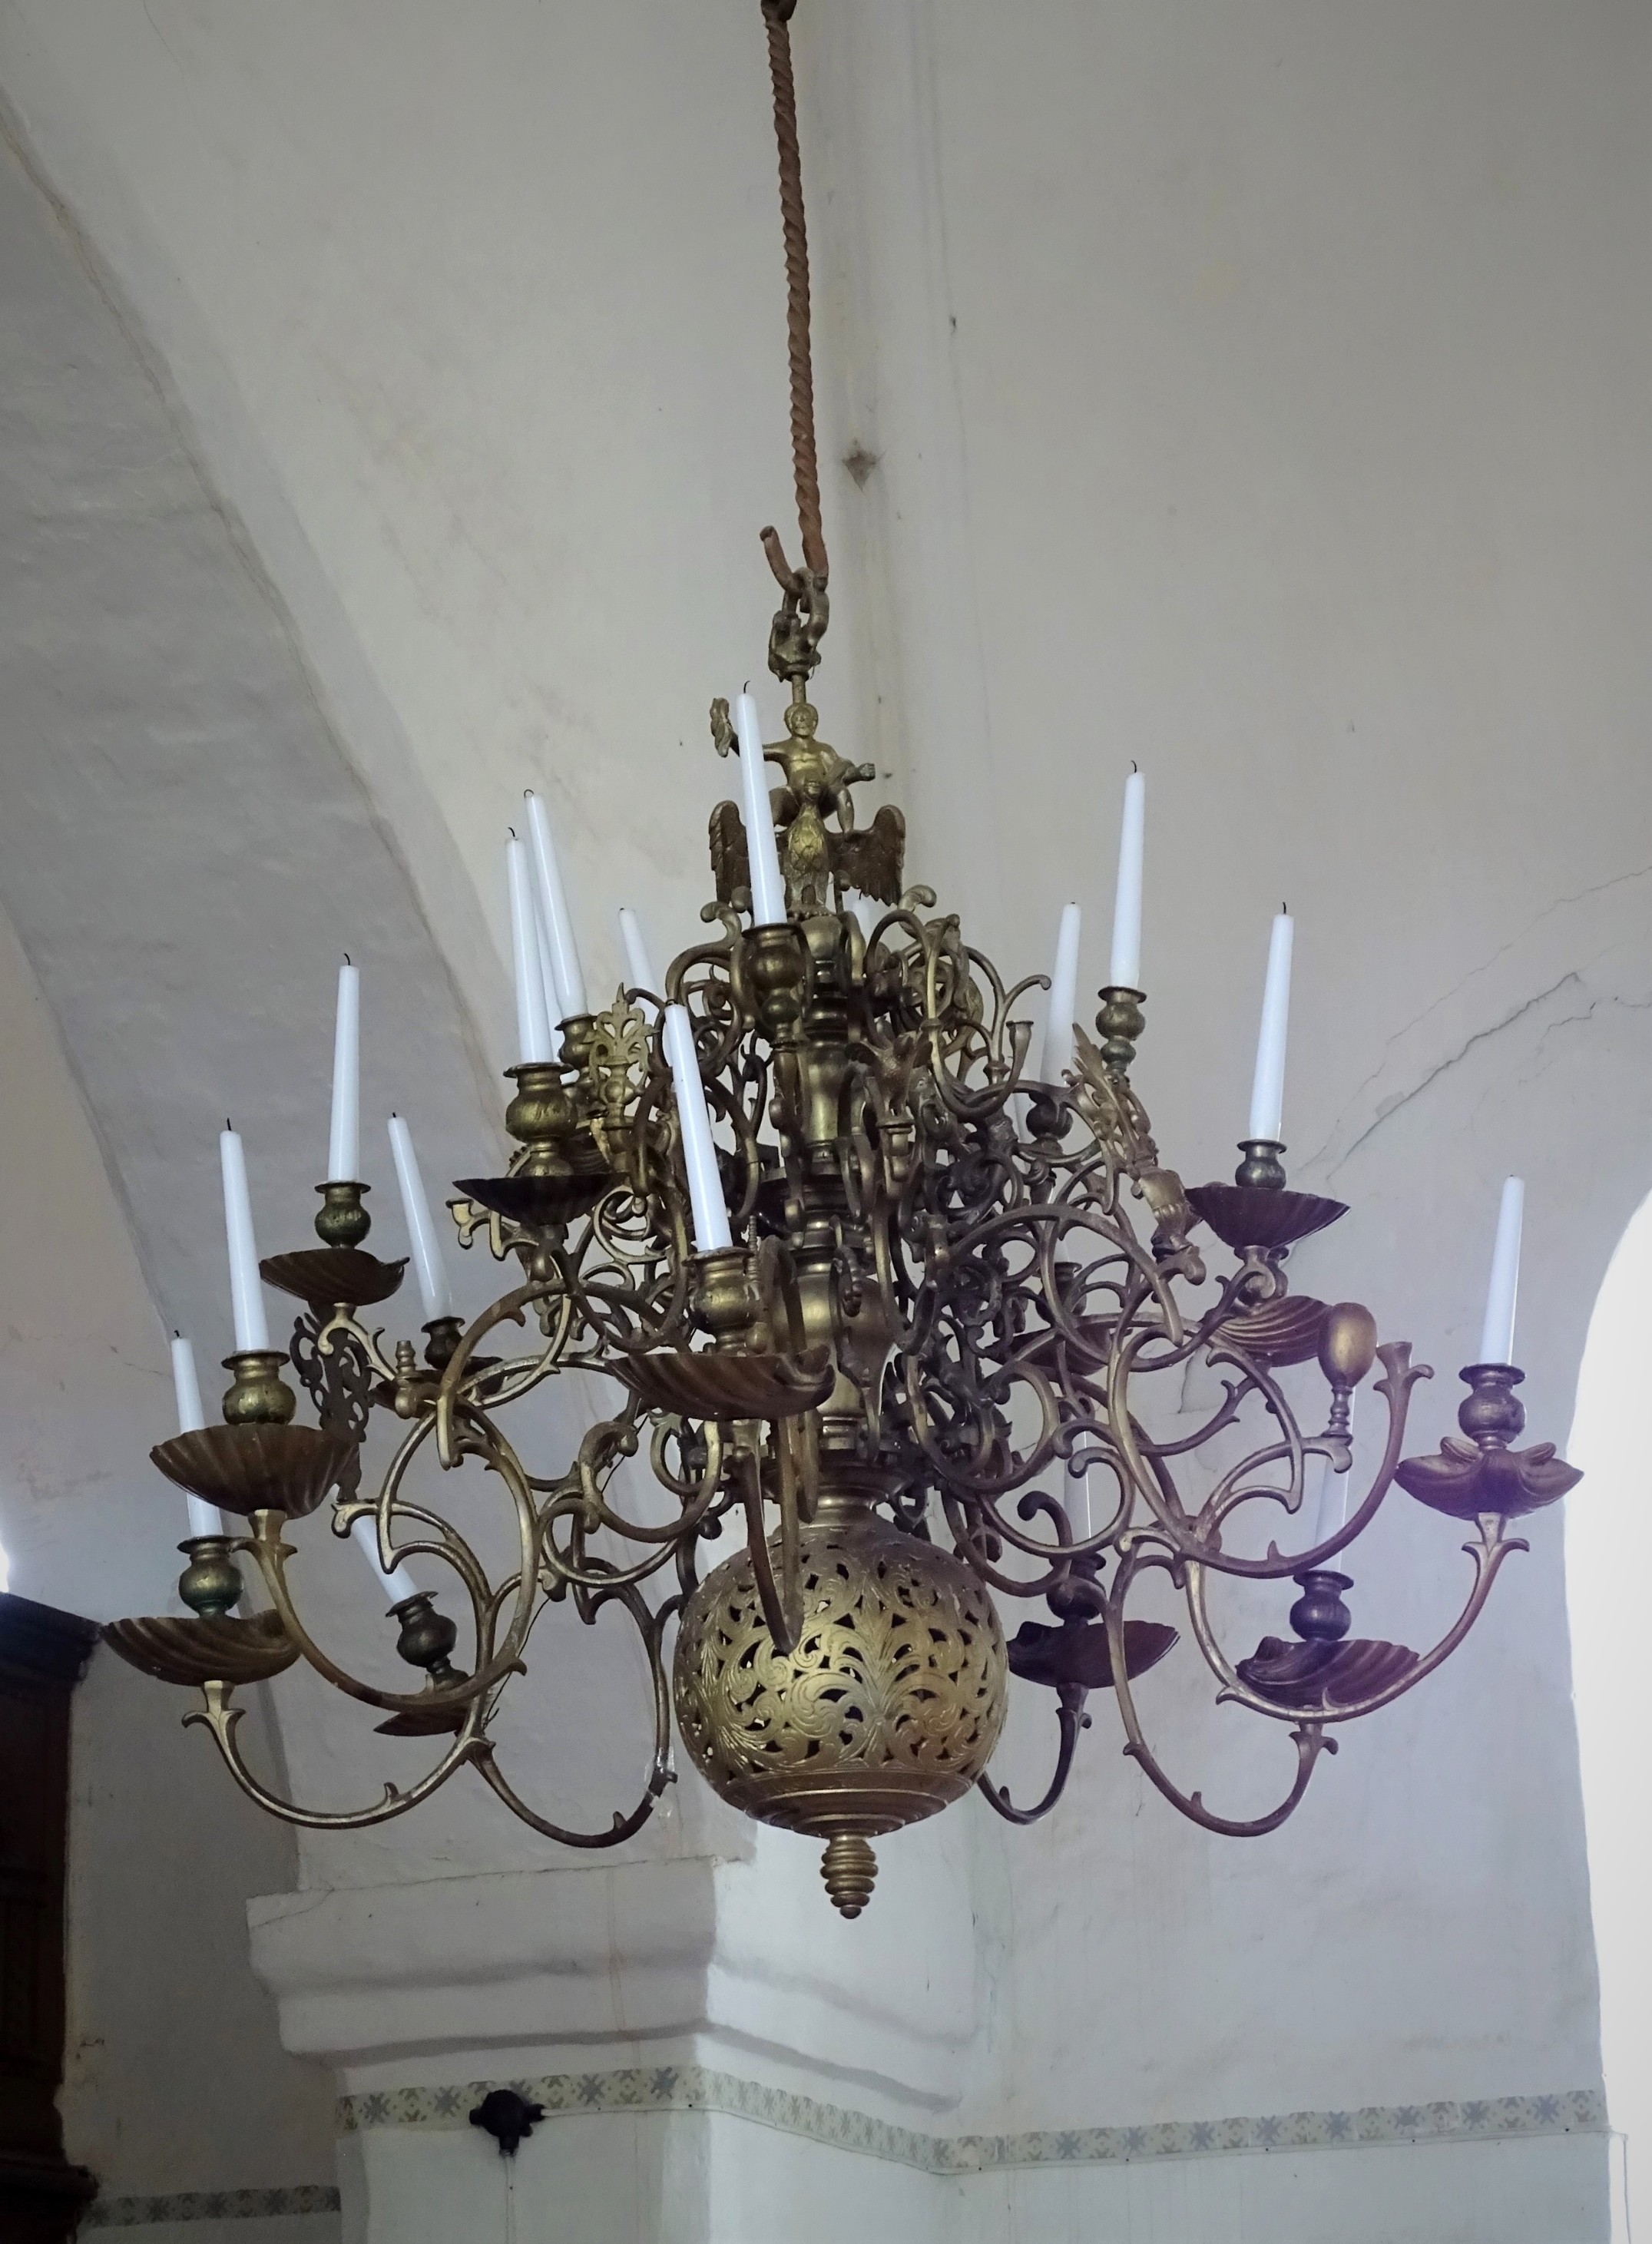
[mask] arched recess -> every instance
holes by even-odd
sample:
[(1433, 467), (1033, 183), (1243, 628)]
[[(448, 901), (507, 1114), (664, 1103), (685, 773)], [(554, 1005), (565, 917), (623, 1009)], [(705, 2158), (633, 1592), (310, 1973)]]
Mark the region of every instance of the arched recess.
[(1627, 2216), (1652, 2204), (1652, 1938), (1646, 1911), (1647, 1863), (1652, 1842), (1652, 1789), (1646, 1774), (1646, 1738), (1652, 1721), (1652, 1678), (1645, 1656), (1647, 1569), (1652, 1559), (1652, 1518), (1645, 1396), (1648, 1358), (1652, 1352), (1652, 1194), (1648, 1194), (1622, 1234), (1594, 1304), (1580, 1377), (1570, 1453), (1588, 1476), (1567, 1519), (1567, 1561), (1573, 1670), (1595, 1946), (1600, 1977), (1602, 2051), (1609, 2116), (1628, 2152), (1620, 2178), (1627, 2182), (1627, 2202), (1615, 2207), (1615, 2236), (1628, 2237)]
[[(401, 1252), (402, 1227), (380, 1117), (410, 1112), (432, 1184), (499, 1157), (499, 1105), (451, 972), (398, 845), (398, 826), (419, 821), (422, 877), (471, 885), (450, 842), (432, 843), (428, 805), (371, 800), (318, 691), (291, 620), (234, 515), (198, 463), (189, 429), (127, 312), (14, 145), (0, 140), (0, 894), (85, 1105), (161, 1325), (193, 1333), (206, 1384), (230, 1344), (215, 1139), (227, 1112), (245, 1134), (264, 1252), (305, 1243), (325, 1158), (333, 982), (344, 950), (363, 967), (363, 1159), (384, 1253)], [(545, 1863), (555, 1852), (513, 1824), (464, 1777), (417, 1819), (374, 1840), (306, 1846), (305, 1882)], [(358, 1804), (409, 1768), (385, 1766), (369, 1718), (299, 1676), (277, 1693), (293, 1787), (329, 1808)], [(169, 1430), (164, 1394), (130, 1425), (131, 1505), (152, 1515), (126, 1567), (94, 1548), (82, 1554), (94, 1614), (149, 1609), (176, 1571), (177, 1523), (146, 1453)], [(318, 1627), (341, 1649), (383, 1626), (371, 1581), (322, 1540), (307, 1563)], [(571, 1771), (553, 1749), (518, 1770), (525, 1792), (578, 1822), (615, 1803), (580, 1790), (582, 1770), (605, 1749), (601, 1720), (580, 1726), (587, 1761)], [(627, 1647), (607, 1640), (584, 1663), (585, 1688), (626, 1697)], [(463, 1307), (490, 1297), (494, 1271), (457, 1260)], [(183, 1702), (136, 1680), (159, 1724), (176, 1721)], [(83, 1364), (65, 1376), (62, 1408), (74, 1410)], [(482, 925), (473, 892), (457, 914)]]

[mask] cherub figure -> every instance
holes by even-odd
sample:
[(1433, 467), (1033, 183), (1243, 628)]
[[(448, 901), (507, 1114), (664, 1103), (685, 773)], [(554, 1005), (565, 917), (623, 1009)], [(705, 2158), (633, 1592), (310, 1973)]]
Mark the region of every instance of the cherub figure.
[[(808, 913), (828, 910), (829, 882), (893, 906), (901, 898), (905, 821), (895, 806), (882, 806), (869, 829), (856, 828), (850, 785), (876, 777), (874, 766), (853, 763), (817, 736), (817, 713), (797, 684), (786, 715), (787, 740), (765, 747), (765, 759), (782, 767), (786, 784), (769, 794), (790, 908)], [(737, 804), (726, 801), (716, 805), (710, 821), (711, 858), (720, 902), (733, 903), (750, 887), (744, 824)], [(738, 750), (726, 700), (712, 704), (711, 727), (716, 750), (723, 756)]]

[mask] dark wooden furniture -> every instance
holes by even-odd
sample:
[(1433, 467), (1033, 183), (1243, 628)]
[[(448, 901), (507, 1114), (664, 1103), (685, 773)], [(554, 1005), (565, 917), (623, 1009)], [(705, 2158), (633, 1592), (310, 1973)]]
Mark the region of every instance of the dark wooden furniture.
[(89, 1622), (21, 1598), (0, 1592), (0, 2235), (10, 2244), (60, 2244), (73, 2234), (82, 2211), (95, 2191), (94, 2177), (65, 2160), (55, 2094), (62, 2078), (64, 2036), (64, 1915), (71, 1695), (99, 1633)]

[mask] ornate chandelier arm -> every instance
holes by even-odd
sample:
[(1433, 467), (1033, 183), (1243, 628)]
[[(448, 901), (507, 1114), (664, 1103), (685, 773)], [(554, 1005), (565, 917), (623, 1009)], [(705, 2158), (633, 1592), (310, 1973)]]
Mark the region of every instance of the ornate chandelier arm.
[[(1514, 1552), (1530, 1550), (1524, 1538), (1508, 1536), (1506, 1519), (1489, 1512), (1478, 1519), (1479, 1540), (1462, 1545), (1474, 1564), (1474, 1581), (1458, 1619), (1431, 1651), (1417, 1657), (1394, 1681), (1364, 1697), (1344, 1704), (1333, 1702), (1315, 1712), (1315, 1721), (1342, 1723), (1364, 1717), (1399, 1699), (1443, 1664), (1466, 1639), (1489, 1597), (1493, 1582), (1505, 1560)], [(1203, 1566), (1190, 1561), (1186, 1571), (1185, 1593), (1195, 1641), (1220, 1685), (1219, 1700), (1238, 1703), (1276, 1720), (1299, 1720), (1303, 1709), (1277, 1704), (1244, 1681), (1222, 1650), (1209, 1616)]]
[(491, 1788), (518, 1819), (539, 1834), (563, 1845), (590, 1850), (619, 1845), (644, 1826), (674, 1776), (670, 1766), (670, 1697), (664, 1670), (662, 1642), (665, 1626), (680, 1601), (673, 1598), (654, 1615), (634, 1589), (616, 1581), (590, 1600), (591, 1611), (581, 1617), (593, 1621), (605, 1602), (622, 1602), (638, 1628), (648, 1662), (654, 1718), (654, 1740), (651, 1767), (644, 1793), (627, 1815), (615, 1812), (609, 1829), (583, 1833), (555, 1823), (538, 1815), (523, 1801), (500, 1770), (491, 1740), (481, 1740), (471, 1756)]
[[(1218, 1542), (1196, 1531), (1210, 1505), (1191, 1524), (1170, 1513), (1161, 1501), (1148, 1496), (1162, 1540), (1181, 1558), (1224, 1574), (1256, 1579), (1281, 1579), (1324, 1563), (1352, 1544), (1375, 1516), (1392, 1486), (1403, 1449), (1411, 1391), (1418, 1381), (1432, 1375), (1429, 1367), (1410, 1365), (1410, 1342), (1386, 1343), (1378, 1350), (1385, 1375), (1373, 1385), (1389, 1405), (1389, 1426), (1385, 1454), (1363, 1501), (1339, 1531), (1307, 1553), (1281, 1554), (1274, 1544), (1263, 1559), (1244, 1559), (1222, 1551)], [(1275, 1444), (1234, 1466), (1218, 1487), (1237, 1483), (1268, 1461), (1303, 1452), (1299, 1436), (1293, 1443)], [(1233, 1503), (1224, 1505), (1222, 1517), (1249, 1500), (1281, 1501), (1281, 1490), (1237, 1488)], [(1121, 1450), (1139, 1464), (1143, 1454), (1133, 1422), (1127, 1421)], [(1295, 1427), (1282, 1396), (1274, 1415)], [(1264, 1375), (1254, 1366), (1249, 1375), (1261, 1386)], [(1269, 1379), (1266, 1390), (1278, 1396)]]
[[(783, 1453), (779, 1491), (782, 1506), (780, 1570), (777, 1577), (768, 1540), (760, 1461), (755, 1454), (742, 1448), (735, 1451), (733, 1462), (747, 1518), (748, 1548), (764, 1619), (777, 1652), (786, 1657), (795, 1650), (803, 1625), (796, 1483), (788, 1453)], [(776, 1443), (785, 1438), (777, 1428)]]
[[(639, 1446), (635, 1421), (640, 1402), (632, 1395), (625, 1418), (599, 1421), (588, 1430), (571, 1471), (553, 1483), (530, 1477), (532, 1488), (554, 1498), (540, 1511), (546, 1538), (545, 1559), (561, 1575), (560, 1554), (549, 1548), (549, 1527), (554, 1517), (580, 1512), (586, 1534), (605, 1528), (631, 1542), (665, 1546), (633, 1573), (619, 1569), (615, 1578), (640, 1580), (652, 1572), (685, 1533), (694, 1532), (716, 1497), (721, 1468), (721, 1433), (716, 1433), (714, 1461), (697, 1485), (680, 1483), (674, 1475), (661, 1477), (655, 1460), (656, 1478), (680, 1499), (680, 1516), (658, 1526), (631, 1519), (613, 1510), (606, 1498), (604, 1474), (611, 1480), (620, 1460), (636, 1455)], [(651, 1449), (655, 1450), (663, 1428), (657, 1428)]]
[(1051, 1812), (1062, 1798), (1068, 1781), (1080, 1730), (1089, 1725), (1084, 1711), (1086, 1691), (1065, 1683), (1059, 1687), (1057, 1711), (1059, 1731), (1058, 1755), (1054, 1771), (1046, 1793), (1033, 1807), (1018, 1809), (1012, 1803), (1008, 1788), (996, 1787), (985, 1774), (977, 1779), (977, 1786), (998, 1815), (1013, 1825), (1025, 1828), (1036, 1822)]
[[(489, 1428), (485, 1443), (474, 1437), (464, 1444), (471, 1454), (481, 1456), (505, 1483), (516, 1508), (521, 1552), (521, 1580), (511, 1626), (498, 1651), (490, 1649), (487, 1609), (469, 1581), (479, 1664), (471, 1677), (440, 1686), (441, 1703), (457, 1707), (478, 1703), (518, 1662), (532, 1618), (538, 1544), (538, 1521), (527, 1478), (507, 1442)], [(285, 1632), (309, 1666), (340, 1690), (366, 1704), (393, 1713), (423, 1712), (433, 1695), (427, 1690), (411, 1693), (385, 1693), (349, 1674), (317, 1646), (300, 1619), (286, 1581), (286, 1565), (295, 1551), (281, 1539), (284, 1515), (262, 1510), (252, 1517), (252, 1536), (246, 1546), (255, 1558)], [(399, 1477), (426, 1431), (428, 1421), (416, 1429), (391, 1470)], [(436, 1556), (448, 1555), (433, 1545), (425, 1545)]]
[(1114, 1690), (1127, 1736), (1125, 1753), (1136, 1761), (1161, 1794), (1188, 1818), (1219, 1836), (1262, 1836), (1279, 1828), (1292, 1814), (1303, 1795), (1322, 1752), (1337, 1752), (1336, 1740), (1326, 1738), (1317, 1720), (1303, 1720), (1300, 1708), (1290, 1712), (1298, 1727), (1290, 1734), (1297, 1749), (1297, 1767), (1291, 1788), (1277, 1807), (1263, 1816), (1244, 1821), (1216, 1816), (1205, 1808), (1201, 1793), (1183, 1794), (1167, 1775), (1147, 1743), (1128, 1679), (1128, 1656), (1123, 1626), (1123, 1605), (1136, 1572), (1158, 1566), (1175, 1575), (1175, 1563), (1162, 1553), (1136, 1551), (1125, 1558), (1105, 1609)]
[(254, 1804), (285, 1822), (314, 1831), (368, 1828), (406, 1814), (436, 1792), (460, 1767), (477, 1757), (483, 1715), (479, 1700), (471, 1705), (452, 1744), (434, 1769), (405, 1792), (387, 1781), (380, 1801), (362, 1809), (333, 1812), (306, 1808), (268, 1790), (247, 1768), (236, 1743), (236, 1731), (246, 1709), (230, 1703), (231, 1685), (212, 1680), (201, 1686), (206, 1706), (184, 1716), (184, 1727), (199, 1726), (208, 1728), (236, 1785)]
[[(949, 1490), (968, 1497), (985, 1500), (1010, 1496), (1046, 1469), (1054, 1458), (1061, 1420), (1054, 1392), (1041, 1374), (1029, 1369), (1020, 1383), (1032, 1388), (1041, 1407), (1042, 1421), (1036, 1441), (1024, 1456), (1010, 1451), (1018, 1460), (1006, 1476), (970, 1471), (938, 1440), (922, 1391), (924, 1365), (909, 1361), (904, 1368), (904, 1392), (914, 1441), (935, 1475)], [(1007, 1448), (1005, 1431), (986, 1406), (979, 1406), (972, 1448), (978, 1460), (985, 1450)]]
[[(999, 1539), (999, 1531), (1005, 1524), (993, 1511), (989, 1520), (979, 1516), (991, 1508), (967, 1502), (943, 1490), (942, 1504), (955, 1551), (989, 1586), (1003, 1594), (1031, 1599), (1046, 1596), (1066, 1577), (1068, 1554), (1078, 1547), (1067, 1543), (1053, 1545), (1016, 1535), (1015, 1544), (1028, 1554), (1047, 1558), (1055, 1551), (1057, 1560), (1042, 1575), (1029, 1580), (1005, 1573), (993, 1561), (985, 1538)], [(1023, 1504), (1049, 1505), (1051, 1500), (1036, 1491), (1022, 1500)]]
[[(718, 1505), (723, 1456), (721, 1430), (708, 1424), (708, 1467), (700, 1489), (678, 1517), (659, 1529), (638, 1528), (600, 1505), (601, 1519), (593, 1518), (581, 1489), (560, 1489), (542, 1511), (542, 1562), (551, 1579), (582, 1593), (607, 1585), (627, 1586), (643, 1582), (668, 1565), (685, 1539), (693, 1538), (709, 1517), (730, 1507), (732, 1497)], [(628, 1568), (585, 1556), (583, 1549), (586, 1535), (603, 1524), (633, 1540), (647, 1540), (660, 1546)], [(571, 1522), (570, 1543), (559, 1548), (552, 1531), (565, 1518)]]
[[(1044, 1490), (1027, 1491), (1016, 1506), (1019, 1517), (1026, 1521), (1041, 1512), (1050, 1518), (1056, 1541), (1024, 1536), (1006, 1521), (994, 1505), (978, 1499), (964, 1499), (942, 1488), (942, 1506), (955, 1550), (983, 1579), (1002, 1594), (1025, 1599), (1050, 1597), (1058, 1605), (1074, 1578), (1094, 1571), (1093, 1561), (1118, 1542), (1134, 1506), (1112, 1459), (1097, 1459), (1113, 1471), (1121, 1490), (1113, 1516), (1101, 1528), (1081, 1540), (1074, 1537), (1066, 1504)], [(995, 1563), (999, 1552), (991, 1546), (1005, 1543), (1029, 1556), (1051, 1562), (1044, 1574), (1031, 1578), (1007, 1574)]]
[(528, 1393), (561, 1367), (578, 1310), (571, 1290), (558, 1291), (548, 1280), (536, 1277), (501, 1296), (466, 1328), (444, 1369), (433, 1402), (437, 1456), (443, 1470), (454, 1470), (465, 1443), (459, 1424), (479, 1415), (464, 1391), (476, 1349), (487, 1334), (506, 1321), (525, 1326), (527, 1308), (555, 1298), (558, 1308), (544, 1348), (535, 1356), (490, 1372), (490, 1407), (495, 1410)]

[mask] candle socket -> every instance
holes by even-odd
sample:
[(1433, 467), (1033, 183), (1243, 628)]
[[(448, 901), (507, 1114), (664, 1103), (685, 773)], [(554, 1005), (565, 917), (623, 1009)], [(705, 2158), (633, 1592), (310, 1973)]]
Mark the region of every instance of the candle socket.
[(505, 1071), (517, 1087), (504, 1116), (506, 1128), (525, 1150), (512, 1161), (512, 1173), (540, 1176), (566, 1173), (568, 1166), (566, 1146), (577, 1126), (576, 1105), (562, 1081), (559, 1065), (549, 1062), (525, 1062)]
[(558, 1024), (561, 1042), (562, 1064), (565, 1066), (576, 1069), (583, 1075), (589, 1065), (596, 1036), (596, 1017), (589, 1011), (569, 1017)]
[(422, 1328), (427, 1338), (425, 1362), (434, 1370), (440, 1373), (452, 1358), (462, 1335), (463, 1326), (460, 1318), (450, 1315), (433, 1320)]
[(1100, 990), (1100, 1006), (1095, 1017), (1103, 1061), (1110, 1075), (1127, 1079), (1134, 1058), (1135, 1047), (1144, 1031), (1145, 993), (1118, 985), (1109, 985)]
[(750, 1259), (743, 1248), (732, 1247), (694, 1256), (690, 1300), (697, 1325), (712, 1337), (714, 1349), (719, 1353), (741, 1353), (762, 1324), (762, 1303)]
[(227, 1425), (266, 1424), (285, 1425), (294, 1418), (297, 1398), (280, 1376), (287, 1359), (285, 1352), (271, 1349), (240, 1350), (224, 1361), (224, 1368), (231, 1372), (233, 1383), (222, 1397), (222, 1416)]
[(190, 1538), (178, 1545), (190, 1561), (179, 1578), (178, 1592), (184, 1604), (199, 1617), (206, 1618), (228, 1614), (244, 1594), (242, 1578), (230, 1554), (230, 1540), (226, 1535)]
[(1458, 1416), (1459, 1430), (1482, 1450), (1507, 1448), (1525, 1429), (1526, 1416), (1523, 1404), (1513, 1390), (1525, 1377), (1522, 1370), (1504, 1364), (1477, 1364), (1464, 1368), (1459, 1375), (1471, 1389), (1459, 1405)]
[(1352, 1586), (1351, 1578), (1330, 1570), (1310, 1570), (1294, 1578), (1304, 1593), (1290, 1610), (1290, 1624), (1300, 1638), (1309, 1642), (1335, 1644), (1346, 1635), (1351, 1625), (1351, 1615), (1340, 1593)]
[(330, 1180), (315, 1187), (323, 1196), (323, 1205), (315, 1217), (315, 1230), (327, 1246), (335, 1247), (359, 1247), (370, 1231), (371, 1220), (362, 1201), (369, 1186), (357, 1181)]
[(1245, 1157), (1235, 1172), (1235, 1183), (1242, 1187), (1282, 1191), (1286, 1186), (1286, 1173), (1279, 1157), (1286, 1149), (1284, 1142), (1275, 1139), (1251, 1139), (1239, 1142), (1239, 1149)]
[(772, 1046), (782, 1046), (795, 1042), (802, 1011), (803, 994), (808, 978), (808, 958), (797, 929), (789, 922), (751, 928), (742, 940), (742, 963), (758, 1024)]
[(391, 1607), (390, 1613), (401, 1624), (396, 1649), (404, 1662), (424, 1670), (434, 1685), (452, 1684), (465, 1680), (452, 1666), (450, 1656), (457, 1640), (457, 1625), (435, 1609), (432, 1592), (418, 1592)]
[(1103, 1560), (1098, 1551), (1068, 1560), (1064, 1571), (1046, 1595), (1046, 1605), (1060, 1619), (1089, 1621), (1106, 1614), (1107, 1593), (1100, 1579)]
[(1033, 1139), (1050, 1145), (1057, 1144), (1064, 1137), (1071, 1125), (1073, 1112), (1064, 1098), (1053, 1087), (1041, 1086), (1033, 1092), (1027, 1108), (1027, 1128)]

